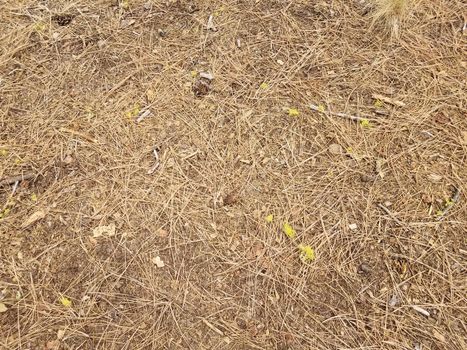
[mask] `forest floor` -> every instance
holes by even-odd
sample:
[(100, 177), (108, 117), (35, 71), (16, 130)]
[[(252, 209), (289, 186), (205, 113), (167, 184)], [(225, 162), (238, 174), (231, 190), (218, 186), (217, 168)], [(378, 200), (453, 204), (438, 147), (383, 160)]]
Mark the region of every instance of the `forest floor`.
[(399, 38), (390, 36), (381, 22), (372, 23), (369, 1), (280, 1), (276, 0), (196, 1), (85, 0), (65, 1), (1, 0), (0, 9), (0, 349), (314, 349), (407, 350), (466, 349), (467, 168), (466, 63), (465, 6), (461, 0), (418, 1), (401, 27)]

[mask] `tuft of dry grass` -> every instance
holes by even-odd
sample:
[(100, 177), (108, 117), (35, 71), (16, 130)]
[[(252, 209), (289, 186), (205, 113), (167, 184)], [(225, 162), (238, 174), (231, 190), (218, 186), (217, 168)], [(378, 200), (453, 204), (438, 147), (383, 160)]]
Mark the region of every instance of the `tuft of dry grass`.
[(390, 31), (391, 35), (397, 38), (400, 36), (401, 25), (404, 20), (407, 16), (411, 8), (412, 4), (411, 0), (374, 0), (373, 24), (379, 21), (382, 21), (388, 29)]

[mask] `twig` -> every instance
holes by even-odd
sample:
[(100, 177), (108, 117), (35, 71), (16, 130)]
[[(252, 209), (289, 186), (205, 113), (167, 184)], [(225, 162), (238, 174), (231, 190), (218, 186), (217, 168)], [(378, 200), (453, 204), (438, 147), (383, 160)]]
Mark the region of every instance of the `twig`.
[(0, 181), (0, 187), (2, 187), (8, 185), (14, 184), (21, 181), (33, 179), (36, 175), (37, 174), (32, 173), (28, 173), (26, 174), (18, 175), (10, 177)]
[(395, 106), (401, 107), (405, 107), (406, 105), (404, 102), (387, 97), (379, 94), (372, 94), (372, 98), (382, 101), (386, 103), (391, 104)]
[(380, 208), (388, 215), (398, 224), (401, 226), (405, 226), (406, 225), (393, 214), (392, 213), (388, 208), (383, 205), (384, 204), (379, 203), (378, 206)]
[(156, 171), (160, 164), (159, 157), (158, 153), (156, 149), (154, 149), (153, 152), (155, 158), (155, 162), (154, 166), (149, 169), (148, 172), (149, 175), (154, 173)]
[(224, 333), (219, 329), (210, 323), (204, 318), (201, 318), (201, 319), (205, 325), (209, 327), (211, 329), (218, 334), (222, 336), (224, 336)]
[(152, 115), (152, 112), (148, 109), (143, 109), (138, 115), (135, 120), (136, 123), (140, 123), (142, 121), (147, 117), (148, 117)]
[(327, 113), (330, 115), (352, 120), (353, 121), (361, 121), (365, 120), (369, 121), (372, 120), (364, 117), (360, 117), (343, 113), (328, 111), (323, 111), (323, 109), (318, 106), (314, 105), (315, 104), (310, 104), (310, 108), (315, 111), (325, 114)]

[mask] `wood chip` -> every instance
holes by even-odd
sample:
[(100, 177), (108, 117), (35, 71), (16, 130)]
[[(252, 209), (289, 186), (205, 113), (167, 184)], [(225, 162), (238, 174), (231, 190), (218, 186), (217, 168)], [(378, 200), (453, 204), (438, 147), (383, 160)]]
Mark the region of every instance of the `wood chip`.
[(21, 226), (22, 229), (26, 228), (40, 220), (44, 219), (46, 216), (46, 212), (41, 210), (35, 212), (26, 220), (25, 220)]
[(412, 305), (411, 307), (416, 311), (421, 314), (427, 317), (430, 317), (430, 313), (426, 310), (416, 305)]
[(107, 226), (99, 226), (93, 229), (93, 237), (96, 238), (102, 237), (105, 236), (110, 237), (115, 236), (116, 232), (116, 227), (114, 223), (111, 224)]
[(212, 80), (214, 79), (214, 75), (213, 77), (212, 73), (206, 72), (200, 72), (199, 75), (200, 78), (203, 78), (211, 81)]
[(156, 255), (156, 257), (152, 259), (152, 261), (158, 268), (162, 268), (166, 265), (165, 264), (158, 255), (157, 257)]
[(206, 24), (206, 29), (209, 30), (216, 31), (216, 28), (214, 24), (214, 16), (212, 15), (210, 15), (208, 19), (207, 26)]

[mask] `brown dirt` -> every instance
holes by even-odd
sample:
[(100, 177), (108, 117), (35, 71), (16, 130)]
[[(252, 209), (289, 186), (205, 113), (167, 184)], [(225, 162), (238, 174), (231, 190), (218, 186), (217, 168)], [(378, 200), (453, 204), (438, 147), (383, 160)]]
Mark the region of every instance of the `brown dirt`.
[[(0, 302), (8, 309), (0, 315), (0, 349), (466, 349), (466, 281), (465, 275), (467, 207), (465, 43), (462, 0), (421, 1), (411, 11), (397, 40), (387, 36), (381, 23), (371, 27), (370, 12), (363, 1), (127, 1), (1, 1), (0, 12), (0, 181), (17, 175), (34, 174), (34, 178), (0, 187)], [(309, 109), (310, 103), (370, 119), (370, 126)], [(312, 245), (317, 259), (306, 265), (299, 260), (298, 244)], [(115, 224), (116, 235), (93, 238), (94, 227)], [(403, 108), (373, 100), (375, 92), (406, 104)], [(137, 105), (150, 108), (152, 115), (135, 124)], [(280, 231), (284, 222), (289, 222), (298, 234), (291, 240)], [(439, 221), (439, 211), (443, 211), (457, 188), (461, 194)], [(46, 216), (26, 226), (24, 222), (39, 210)], [(147, 171), (154, 166), (154, 148), (161, 164), (151, 175)], [(166, 265), (158, 269), (152, 261), (158, 255)], [(213, 73), (214, 80), (198, 77), (202, 71)], [(297, 108), (301, 114), (292, 118), (286, 109)], [(205, 29), (210, 14), (216, 30)], [(71, 307), (62, 306), (60, 297), (71, 299)], [(412, 308), (416, 305), (429, 313), (428, 317)], [(264, 218), (274, 213), (272, 224)]]

